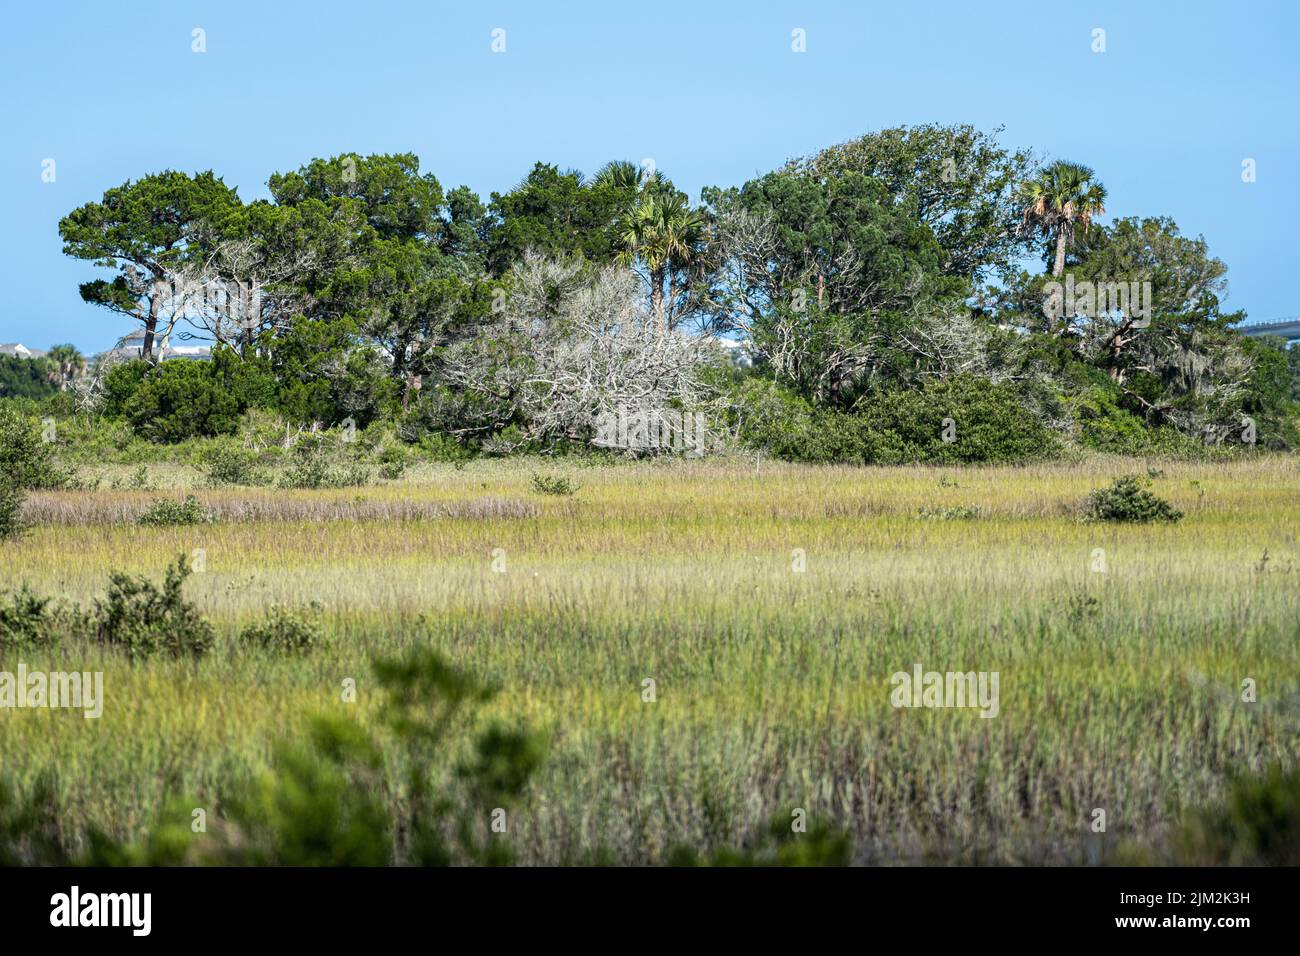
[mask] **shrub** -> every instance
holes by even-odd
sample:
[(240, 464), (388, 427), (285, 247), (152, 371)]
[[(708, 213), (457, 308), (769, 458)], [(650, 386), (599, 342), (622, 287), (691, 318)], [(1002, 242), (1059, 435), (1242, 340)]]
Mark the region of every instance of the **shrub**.
[(1264, 776), (1236, 778), (1223, 804), (1193, 812), (1175, 842), (1175, 852), (1180, 864), (1203, 866), (1300, 866), (1300, 771), (1285, 773), (1275, 765)]
[(204, 456), (208, 483), (213, 486), (224, 485), (236, 485), (251, 486), (265, 484), (267, 479), (257, 468), (258, 457), (256, 453), (242, 448), (222, 444), (212, 448)]
[(474, 457), (474, 451), (451, 436), (435, 432), (427, 432), (420, 437), (419, 445), (428, 455), (432, 461), (444, 463), (459, 464), (466, 462)]
[(45, 362), (8, 355), (0, 355), (0, 396), (36, 399), (46, 399), (58, 393), (58, 386), (51, 382)]
[(192, 525), (197, 524), (210, 523), (215, 520), (214, 515), (202, 507), (195, 497), (190, 495), (182, 502), (177, 502), (167, 499), (157, 499), (152, 506), (138, 517), (137, 524), (144, 526)]
[(536, 493), (555, 496), (572, 496), (580, 488), (572, 483), (566, 476), (547, 476), (534, 473), (531, 477), (532, 488)]
[[(963, 374), (946, 379), (926, 381), (919, 389), (896, 389), (872, 394), (855, 408), (856, 414), (870, 423), (871, 427), (886, 437), (883, 451), (904, 461), (935, 463), (999, 463), (1027, 461), (1051, 456), (1058, 451), (1058, 443), (1049, 429), (1026, 405), (1026, 397), (1014, 387)], [(880, 463), (892, 463), (883, 457)]]
[(1025, 399), (1015, 388), (964, 374), (945, 380), (930, 380), (919, 388), (883, 390), (864, 397), (851, 412), (818, 407), (774, 383), (751, 380), (743, 384), (734, 401), (737, 429), (743, 441), (783, 459), (809, 462), (867, 464), (1017, 462), (1052, 456), (1060, 449), (1054, 435), (1026, 405)]
[(188, 656), (199, 657), (211, 647), (214, 637), (212, 627), (182, 595), (182, 585), (191, 572), (185, 558), (182, 554), (174, 566), (168, 568), (161, 589), (143, 577), (136, 577), (120, 572), (112, 573), (106, 599), (96, 602), (94, 617), (95, 637), (101, 644), (124, 649), (131, 658), (144, 657), (161, 651), (176, 657)]
[(105, 371), (102, 377), (102, 387), (103, 391), (102, 408), (103, 414), (111, 418), (126, 418), (128, 414), (128, 406), (152, 366), (142, 358), (115, 363)]
[(272, 606), (264, 622), (248, 625), (239, 633), (240, 642), (276, 651), (293, 652), (305, 652), (321, 640), (319, 625), (303, 616), (279, 606)]
[(1134, 474), (1116, 479), (1108, 488), (1095, 490), (1089, 495), (1087, 515), (1089, 520), (1144, 523), (1156, 521), (1177, 522), (1184, 514), (1162, 499), (1142, 487), (1143, 480)]
[(72, 475), (56, 466), (54, 456), (54, 443), (45, 440), (39, 422), (6, 407), (0, 406), (0, 484), (9, 483), (20, 489), (41, 489), (66, 487)]
[[(492, 697), (492, 690), (446, 662), (431, 649), (418, 649), (401, 658), (375, 661), (373, 670), (382, 699), (381, 719), (402, 753), (400, 762), (389, 768), (380, 740), (358, 722), (334, 714), (313, 719), (306, 744), (286, 743), (276, 747), (270, 771), (223, 799), (226, 827), (190, 847), (202, 861), (228, 865), (388, 865), (393, 863), (435, 866), (470, 863), (507, 864), (513, 859), (506, 839), (486, 829), (482, 807), (511, 807), (519, 801), (545, 754), (545, 738), (527, 730), (491, 724), (475, 737), (467, 757), (456, 761), (457, 736), (473, 725), (474, 712)], [(404, 798), (391, 799), (392, 773), (399, 771)]]
[(17, 537), (22, 532), (21, 509), (26, 497), (24, 491), (0, 477), (0, 540)]
[(883, 437), (865, 421), (855, 416), (814, 407), (803, 398), (774, 383), (752, 378), (743, 383), (733, 399), (735, 424), (740, 437), (744, 443), (781, 459), (814, 463), (847, 463), (862, 464), (880, 461), (883, 456)]
[(236, 433), (242, 409), (239, 400), (209, 362), (177, 359), (163, 362), (148, 372), (124, 405), (125, 414), (136, 432), (154, 442), (173, 443), (194, 437), (206, 437)]
[(45, 645), (54, 642), (55, 632), (49, 607), (50, 599), (38, 597), (25, 586), (20, 590), (10, 595), (6, 601), (0, 601), (0, 650), (23, 648)]
[(399, 461), (383, 463), (379, 470), (380, 477), (386, 480), (396, 480), (401, 478), (405, 471), (406, 466), (404, 462)]
[(293, 465), (282, 474), (279, 483), (281, 487), (311, 489), (356, 486), (370, 484), (370, 471), (360, 464), (349, 464), (339, 468), (331, 467), (328, 456), (329, 437), (318, 432), (300, 435), (293, 449)]

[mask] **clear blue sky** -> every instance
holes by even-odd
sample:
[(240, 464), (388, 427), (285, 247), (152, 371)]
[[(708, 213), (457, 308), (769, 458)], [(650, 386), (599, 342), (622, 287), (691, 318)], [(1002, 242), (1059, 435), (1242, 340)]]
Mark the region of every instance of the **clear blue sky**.
[[(1300, 2), (1133, 2), (818, 2), (476, 3), (243, 0), (7, 3), (0, 35), (4, 150), (0, 154), (0, 252), (7, 293), (0, 308), (0, 339), (41, 347), (70, 340), (88, 352), (109, 346), (130, 323), (79, 301), (77, 283), (102, 271), (62, 256), (56, 225), (62, 215), (125, 180), (167, 168), (216, 171), (247, 200), (264, 196), (267, 176), (337, 152), (414, 151), (447, 188), (466, 183), (484, 196), (510, 188), (540, 159), (590, 172), (610, 158), (652, 159), (695, 197), (702, 185), (738, 183), (787, 159), (886, 126), (936, 121), (1005, 127), (1002, 142), (1093, 165), (1109, 190), (1111, 215), (1170, 214), (1188, 234), (1203, 234), (1229, 267), (1230, 303), (1258, 320), (1300, 314), (1295, 266), (1300, 205)], [(505, 28), (507, 53), (491, 53), (491, 30)], [(807, 53), (791, 53), (792, 29), (806, 29)], [(1257, 160), (1257, 182), (1240, 181), (1244, 157)], [(191, 52), (193, 28), (206, 30), (207, 53)], [(1093, 54), (1091, 32), (1105, 28), (1107, 52)], [(40, 179), (46, 157), (57, 161), (55, 183)]]

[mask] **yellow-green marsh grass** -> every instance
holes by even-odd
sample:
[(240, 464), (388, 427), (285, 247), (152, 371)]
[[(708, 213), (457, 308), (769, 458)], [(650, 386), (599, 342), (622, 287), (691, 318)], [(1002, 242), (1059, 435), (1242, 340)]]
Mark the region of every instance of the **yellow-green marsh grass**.
[[(25, 511), (35, 528), (0, 547), (0, 580), (88, 604), (116, 569), (158, 577), (177, 553), (204, 555), (185, 592), (218, 627), (219, 647), (198, 664), (155, 660), (133, 665), (114, 654), (73, 644), (23, 657), (30, 668), (104, 670), (107, 702), (100, 720), (46, 711), (0, 711), (0, 772), (28, 788), (43, 771), (56, 775), (70, 833), (91, 822), (121, 837), (141, 832), (169, 794), (188, 793), (214, 807), (233, 778), (253, 772), (310, 711), (349, 709), (368, 719), (368, 655), (424, 641), (503, 687), (492, 712), (550, 729), (552, 754), (510, 830), (525, 862), (583, 861), (599, 849), (624, 862), (657, 862), (676, 841), (703, 847), (744, 842), (777, 811), (797, 806), (853, 832), (857, 860), (1093, 860), (1122, 838), (1158, 845), (1185, 807), (1217, 797), (1228, 773), (1300, 757), (1300, 473), (1294, 458), (1267, 457), (1220, 465), (1161, 462), (1152, 489), (1187, 513), (1178, 525), (1096, 525), (1078, 520), (1086, 493), (1141, 465), (1109, 459), (1021, 468), (815, 468), (732, 459), (593, 467), (524, 461), (415, 466), (399, 482), (337, 490), (209, 489), (179, 465), (155, 477), (162, 490), (34, 492)], [(926, 670), (1000, 673), (999, 713), (985, 720), (973, 709), (894, 709), (890, 676), (920, 663)], [(321, 603), (326, 643), (302, 658), (238, 648), (234, 634), (273, 604), (302, 606)], [(136, 527), (133, 519), (157, 497), (192, 493), (222, 521), (177, 528)], [(581, 488), (572, 498), (536, 494), (531, 473), (564, 474)], [(1107, 810), (1107, 834), (1090, 833), (1094, 807)], [(344, 678), (357, 680), (358, 703), (340, 701)], [(974, 509), (972, 518), (921, 517), (958, 508)], [(1247, 677), (1258, 687), (1254, 703), (1241, 700)], [(654, 680), (655, 701), (643, 700), (644, 680)]]

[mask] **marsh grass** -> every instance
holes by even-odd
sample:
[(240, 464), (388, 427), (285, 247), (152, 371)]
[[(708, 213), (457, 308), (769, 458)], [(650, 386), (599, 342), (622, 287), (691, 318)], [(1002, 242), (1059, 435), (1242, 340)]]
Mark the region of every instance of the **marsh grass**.
[[(546, 469), (582, 483), (581, 497), (531, 495), (534, 462), (411, 465), (399, 483), (364, 489), (201, 489), (202, 473), (159, 469), (153, 480), (193, 492), (221, 520), (208, 526), (145, 528), (129, 524), (150, 496), (126, 490), (34, 492), (25, 510), (29, 534), (0, 546), (0, 581), (86, 604), (101, 596), (111, 570), (158, 577), (174, 556), (204, 549), (207, 569), (186, 581), (186, 596), (214, 626), (213, 648), (200, 660), (128, 660), (112, 650), (75, 642), (25, 651), (26, 665), (105, 670), (107, 704), (99, 721), (51, 711), (0, 711), (0, 773), (25, 792), (50, 773), (69, 835), (91, 823), (123, 839), (140, 835), (171, 795), (191, 792), (219, 811), (223, 790), (265, 767), (275, 741), (301, 731), (312, 712), (376, 718), (366, 682), (371, 656), (427, 645), (502, 688), (484, 716), (524, 721), (549, 733), (551, 749), (511, 827), (521, 862), (664, 862), (683, 844), (704, 853), (754, 842), (782, 807), (804, 807), (811, 821), (849, 831), (854, 861), (1081, 862), (1092, 858), (1091, 810), (1105, 807), (1111, 824), (1100, 845), (1162, 845), (1190, 807), (1219, 798), (1232, 774), (1296, 766), (1300, 748), (1300, 578), (1257, 570), (1266, 549), (1276, 569), (1300, 556), (1300, 475), (1294, 459), (1274, 457), (1217, 465), (1162, 462), (1153, 488), (1187, 515), (1178, 525), (1093, 524), (1080, 520), (1088, 492), (1133, 469), (1133, 462), (1105, 459), (1021, 468), (820, 468), (721, 460)], [(1000, 672), (1001, 712), (988, 720), (971, 710), (896, 710), (889, 705), (890, 676), (920, 663), (927, 669)], [(321, 639), (306, 656), (237, 639), (275, 608), (315, 603)], [(922, 510), (963, 509), (960, 520), (917, 521)], [(1257, 681), (1258, 701), (1241, 701), (1242, 679)], [(355, 704), (340, 700), (346, 678), (358, 680)], [(644, 680), (655, 681), (655, 702), (642, 701)], [(1092, 571), (1096, 549), (1104, 551), (1106, 573)], [(794, 571), (793, 551), (803, 549), (806, 571)]]

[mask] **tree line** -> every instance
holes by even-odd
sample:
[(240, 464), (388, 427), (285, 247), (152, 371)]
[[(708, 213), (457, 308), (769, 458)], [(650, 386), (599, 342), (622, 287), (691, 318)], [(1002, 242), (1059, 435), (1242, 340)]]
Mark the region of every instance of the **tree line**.
[[(798, 159), (736, 187), (705, 187), (697, 204), (651, 164), (613, 161), (591, 175), (539, 162), (515, 188), (483, 199), (465, 185), (448, 190), (410, 154), (337, 156), (269, 177), (270, 198), (246, 203), (214, 173), (164, 171), (112, 188), (58, 223), (65, 253), (109, 270), (80, 288), (82, 299), (139, 324), (144, 336), (139, 360), (106, 362), (73, 374), (76, 407), (126, 419), (155, 441), (233, 432), (248, 408), (266, 408), (295, 423), (389, 423), (409, 442), (432, 434), (475, 453), (589, 444), (599, 417), (631, 408), (705, 411), (722, 436), (805, 461), (1012, 460), (1075, 443), (1116, 451), (1237, 445), (1296, 446), (1296, 366), (1281, 343), (1247, 339), (1232, 329), (1245, 315), (1223, 309), (1227, 267), (1168, 217), (1115, 217), (1105, 226), (1106, 190), (1093, 170), (1076, 162), (1046, 162), (966, 124), (885, 129)], [(179, 336), (211, 341), (212, 362), (157, 362), (158, 350)], [(741, 343), (750, 363), (729, 362), (718, 341)]]

